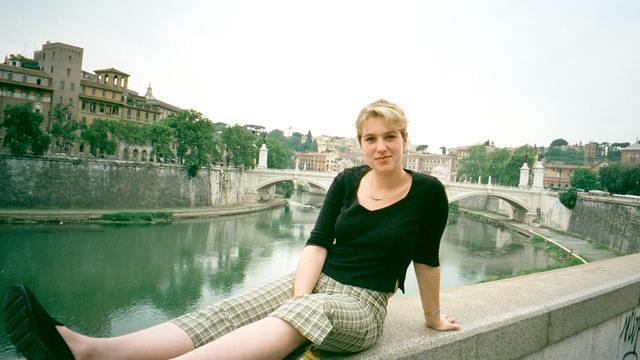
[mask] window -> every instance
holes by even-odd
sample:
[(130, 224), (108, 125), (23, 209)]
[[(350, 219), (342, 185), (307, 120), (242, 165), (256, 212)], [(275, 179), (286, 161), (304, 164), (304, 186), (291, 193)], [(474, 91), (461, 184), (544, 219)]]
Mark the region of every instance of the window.
[(63, 90), (64, 90), (65, 86), (65, 83), (62, 79), (60, 82), (60, 89)]
[(119, 111), (119, 107), (115, 106), (113, 106), (113, 113), (114, 115), (118, 115)]
[(115, 97), (116, 93), (114, 92), (112, 92), (111, 95), (112, 95), (111, 98), (114, 99), (115, 99)]
[(72, 81), (72, 83), (70, 83), (70, 90), (73, 91), (75, 90), (75, 85)]
[(36, 79), (36, 84), (39, 85), (41, 85), (41, 79), (39, 78)]
[(102, 88), (101, 93), (102, 97), (106, 96), (105, 95), (105, 90), (103, 89)]
[(92, 88), (92, 95), (95, 95), (96, 91), (96, 88)]
[(14, 75), (10, 72), (7, 73), (7, 78), (8, 80), (12, 80), (13, 76)]
[(66, 71), (68, 78), (70, 76), (71, 70), (70, 68), (67, 68)]
[(73, 106), (73, 100), (72, 98), (68, 98), (68, 104), (69, 106)]
[(138, 109), (136, 112), (136, 119), (139, 120), (140, 120), (140, 112)]
[(27, 76), (26, 75), (22, 75), (22, 82), (25, 82), (26, 84), (27, 80)]
[(96, 111), (96, 104), (95, 102), (91, 102), (89, 105), (89, 109), (91, 113), (92, 112), (95, 113)]
[(82, 101), (81, 104), (81, 108), (82, 110), (86, 110), (86, 105), (87, 105), (85, 101)]
[(50, 68), (50, 72), (53, 73), (54, 71), (54, 66), (51, 66)]
[(55, 60), (55, 49), (52, 54), (52, 59)]
[(147, 112), (145, 112), (145, 120), (147, 120), (148, 122), (149, 117), (149, 113)]
[(99, 112), (104, 113), (105, 111), (105, 107), (103, 103), (100, 103), (99, 106)]
[(131, 108), (127, 109), (127, 118), (130, 119), (131, 119), (131, 109), (129, 109)]
[(72, 56), (70, 55), (69, 54), (68, 60), (71, 61), (72, 60)]

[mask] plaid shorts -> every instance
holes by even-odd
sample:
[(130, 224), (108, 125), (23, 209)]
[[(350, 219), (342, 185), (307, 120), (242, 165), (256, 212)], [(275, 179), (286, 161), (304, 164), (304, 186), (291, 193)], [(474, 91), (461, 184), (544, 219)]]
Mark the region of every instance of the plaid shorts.
[(290, 274), (245, 294), (233, 297), (184, 315), (172, 321), (189, 335), (196, 347), (206, 344), (240, 327), (269, 316), (277, 317), (289, 323), (319, 349), (340, 352), (357, 352), (367, 349), (375, 343), (382, 332), (387, 302), (392, 293), (385, 293), (340, 283), (324, 274), (321, 274), (312, 294), (292, 298), (294, 279), (294, 274)]

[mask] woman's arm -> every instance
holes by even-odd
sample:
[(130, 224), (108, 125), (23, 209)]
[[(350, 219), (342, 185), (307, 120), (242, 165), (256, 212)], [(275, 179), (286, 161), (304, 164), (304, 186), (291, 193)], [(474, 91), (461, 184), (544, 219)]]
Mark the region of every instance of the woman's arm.
[(461, 328), (459, 325), (455, 324), (456, 319), (450, 318), (446, 315), (442, 314), (440, 310), (440, 268), (418, 263), (414, 263), (414, 267), (418, 284), (421, 301), (425, 320), (427, 326), (436, 330), (444, 331), (451, 330), (457, 330)]
[(323, 247), (315, 245), (307, 245), (304, 249), (297, 268), (295, 275), (294, 289), (293, 296), (295, 297), (312, 293), (319, 277), (327, 255), (327, 249)]

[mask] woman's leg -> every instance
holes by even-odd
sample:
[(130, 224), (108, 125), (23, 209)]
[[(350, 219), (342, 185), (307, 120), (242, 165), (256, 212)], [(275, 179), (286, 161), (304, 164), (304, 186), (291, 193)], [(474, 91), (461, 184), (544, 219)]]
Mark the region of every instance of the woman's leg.
[(169, 321), (131, 334), (109, 338), (93, 338), (75, 332), (63, 326), (58, 326), (57, 329), (71, 350), (76, 360), (87, 359), (167, 359), (175, 357), (193, 350), (194, 346), (190, 338), (182, 329)]
[(181, 356), (177, 359), (184, 360), (217, 359), (233, 360), (238, 359), (282, 359), (308, 340), (286, 321), (273, 317), (267, 317), (253, 323), (246, 325), (207, 344)]

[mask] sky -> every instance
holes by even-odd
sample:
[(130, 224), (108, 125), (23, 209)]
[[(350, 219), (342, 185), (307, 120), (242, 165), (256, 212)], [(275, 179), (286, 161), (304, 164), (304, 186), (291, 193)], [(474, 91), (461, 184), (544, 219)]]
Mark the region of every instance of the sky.
[(640, 136), (640, 1), (555, 0), (381, 1), (236, 0), (232, 1), (152, 1), (34, 0), (7, 2), (0, 13), (0, 56), (19, 53), (29, 57), (47, 41), (68, 43), (84, 49), (83, 70), (90, 71), (113, 67), (131, 75), (128, 88), (143, 94), (150, 83), (156, 98), (182, 108), (198, 110), (214, 122), (263, 125), (268, 129), (282, 129), (322, 135), (354, 137), (354, 120), (362, 107), (381, 97), (402, 106), (409, 120), (409, 140), (414, 144), (428, 144), (430, 152), (439, 152), (438, 148), (477, 144), (490, 139), (496, 146), (547, 145), (556, 138), (564, 138), (572, 144), (582, 142), (635, 142)]

